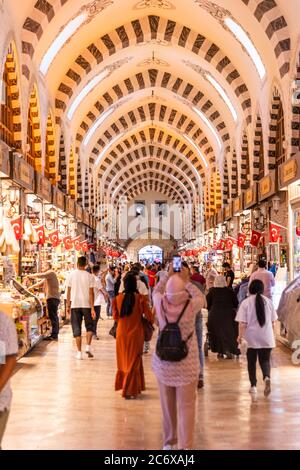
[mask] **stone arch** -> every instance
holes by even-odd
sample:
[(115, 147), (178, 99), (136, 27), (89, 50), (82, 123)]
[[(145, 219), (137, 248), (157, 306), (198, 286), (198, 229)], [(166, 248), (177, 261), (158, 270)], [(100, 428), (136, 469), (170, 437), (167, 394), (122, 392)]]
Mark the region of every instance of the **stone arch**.
[(242, 140), (242, 144), (241, 165), (241, 190), (246, 190), (249, 188), (250, 184), (250, 159), (249, 152), (248, 139), (246, 131), (244, 129)]
[(72, 146), (70, 150), (69, 165), (68, 190), (68, 194), (74, 199), (76, 199), (77, 194), (76, 193), (76, 176), (77, 176), (75, 172), (75, 154)]
[(292, 135), (291, 142), (291, 156), (295, 155), (300, 149), (300, 53), (299, 51), (296, 67), (295, 82), (294, 93), (292, 97), (292, 116), (291, 131)]
[(59, 189), (63, 191), (65, 193), (67, 193), (68, 185), (67, 162), (66, 153), (65, 149), (64, 134), (62, 130), (60, 137), (59, 152), (58, 173), (58, 185)]
[(26, 159), (37, 171), (42, 172), (42, 154), (41, 133), (41, 129), (40, 125), (41, 119), (40, 115), (39, 98), (36, 84), (35, 86), (34, 84), (29, 98), (28, 114), (27, 129), (27, 140)]
[(51, 182), (53, 184), (55, 184), (57, 179), (56, 174), (56, 165), (55, 142), (55, 135), (52, 117), (51, 113), (49, 112), (47, 120), (46, 133), (46, 137), (45, 160), (45, 174)]
[(254, 143), (253, 166), (253, 181), (259, 181), (264, 176), (265, 172), (264, 144), (263, 133), (262, 123), (261, 118), (259, 114), (257, 114), (254, 135)]
[(83, 192), (82, 175), (82, 171), (80, 158), (78, 158), (77, 161), (77, 176), (76, 180), (77, 184), (76, 197), (78, 203), (81, 204), (82, 204), (83, 200)]
[[(268, 169), (271, 170), (276, 169), (278, 165), (284, 161), (286, 156), (286, 152), (283, 146), (283, 141), (285, 140), (285, 136), (284, 113), (282, 99), (278, 90), (279, 89), (275, 89), (273, 93), (272, 101), (271, 106), (271, 113), (269, 131), (269, 136)], [(284, 134), (279, 136), (278, 130), (280, 134)]]

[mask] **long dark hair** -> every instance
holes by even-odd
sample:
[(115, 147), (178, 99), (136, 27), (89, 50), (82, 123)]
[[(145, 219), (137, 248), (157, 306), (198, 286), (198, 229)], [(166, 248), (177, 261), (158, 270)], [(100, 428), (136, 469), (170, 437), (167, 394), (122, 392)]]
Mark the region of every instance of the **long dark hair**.
[(260, 326), (262, 327), (264, 326), (266, 322), (265, 307), (265, 303), (263, 298), (262, 295), (264, 292), (264, 285), (262, 281), (257, 279), (257, 280), (252, 281), (249, 287), (249, 293), (252, 295), (256, 295), (256, 303), (255, 301), (257, 319)]
[(130, 272), (125, 276), (124, 281), (124, 294), (125, 294), (122, 305), (120, 315), (121, 319), (122, 318), (130, 316), (133, 310), (135, 303), (135, 294), (138, 293), (137, 288), (137, 281), (136, 276), (134, 273)]

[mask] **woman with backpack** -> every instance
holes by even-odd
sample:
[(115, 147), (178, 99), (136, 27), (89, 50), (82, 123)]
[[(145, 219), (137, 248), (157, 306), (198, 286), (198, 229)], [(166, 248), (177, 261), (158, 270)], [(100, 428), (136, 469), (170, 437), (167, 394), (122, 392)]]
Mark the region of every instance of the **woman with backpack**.
[(112, 307), (114, 319), (117, 323), (116, 343), (117, 363), (118, 370), (116, 375), (115, 386), (115, 391), (122, 390), (122, 396), (127, 399), (133, 398), (137, 398), (140, 393), (145, 390), (145, 380), (142, 360), (144, 341), (144, 330), (142, 320), (143, 314), (148, 319), (150, 323), (153, 323), (153, 316), (150, 309), (148, 300), (145, 296), (138, 293), (137, 286), (137, 278), (135, 273), (129, 272), (124, 279), (124, 292), (119, 294), (113, 301)]
[(250, 283), (249, 290), (250, 296), (242, 302), (239, 309), (235, 320), (239, 323), (239, 342), (241, 342), (244, 338), (248, 346), (247, 355), (249, 379), (251, 384), (250, 393), (256, 395), (257, 391), (256, 365), (257, 357), (262, 371), (265, 386), (264, 390), (264, 394), (267, 398), (271, 391), (271, 364), (270, 366), (271, 351), (275, 346), (274, 325), (277, 319), (277, 315), (271, 300), (263, 295), (264, 291), (264, 283), (260, 280), (255, 280)]
[(199, 289), (190, 282), (188, 269), (183, 266), (181, 273), (174, 274), (172, 266), (169, 272), (169, 276), (157, 284), (153, 293), (153, 300), (159, 326), (159, 333), (156, 350), (153, 356), (152, 367), (158, 381), (163, 418), (163, 450), (182, 449), (192, 449), (196, 410), (196, 392), (200, 369), (195, 323), (196, 315), (206, 304), (205, 296), (201, 293)]

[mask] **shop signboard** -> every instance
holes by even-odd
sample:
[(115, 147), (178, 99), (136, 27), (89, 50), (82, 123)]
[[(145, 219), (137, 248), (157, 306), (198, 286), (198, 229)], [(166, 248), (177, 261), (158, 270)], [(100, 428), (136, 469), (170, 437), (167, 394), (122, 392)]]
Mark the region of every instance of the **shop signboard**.
[(13, 153), (11, 161), (11, 179), (27, 190), (34, 192), (34, 168), (20, 156), (16, 153)]
[(51, 202), (52, 198), (52, 186), (50, 182), (47, 178), (40, 174), (36, 172), (35, 173), (35, 192), (37, 196), (38, 196), (43, 200), (49, 203)]
[(243, 210), (243, 194), (233, 200), (232, 207), (232, 213), (234, 216), (238, 216)]
[(65, 194), (60, 190), (57, 187), (53, 186), (53, 205), (57, 208), (63, 211), (65, 211)]
[(290, 185), (300, 180), (300, 152), (293, 157), (288, 160), (279, 167), (279, 183), (280, 189), (285, 189)]
[(89, 225), (90, 219), (90, 215), (88, 211), (86, 209), (83, 214), (83, 221), (85, 225), (89, 226), (90, 224)]
[(254, 185), (244, 192), (244, 203), (245, 209), (249, 209), (253, 207), (253, 206), (257, 204), (257, 183), (254, 184)]
[(67, 205), (67, 211), (66, 211), (69, 215), (76, 216), (76, 202), (73, 198), (69, 197), (67, 200), (66, 207)]
[(77, 222), (83, 222), (83, 207), (81, 205), (77, 204), (76, 207), (76, 218)]
[(9, 176), (10, 172), (9, 157), (9, 148), (4, 144), (0, 144), (0, 177), (5, 177)]
[(225, 206), (224, 211), (224, 220), (226, 221), (231, 219), (232, 217), (232, 204), (229, 204)]
[(277, 189), (276, 175), (275, 170), (269, 171), (271, 172), (259, 181), (259, 201), (262, 201), (272, 196), (276, 193)]

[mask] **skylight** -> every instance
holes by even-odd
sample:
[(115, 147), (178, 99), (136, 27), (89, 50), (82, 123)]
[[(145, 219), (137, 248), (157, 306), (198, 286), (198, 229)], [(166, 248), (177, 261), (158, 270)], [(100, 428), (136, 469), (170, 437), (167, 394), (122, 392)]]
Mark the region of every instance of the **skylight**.
[(220, 138), (219, 135), (214, 127), (209, 120), (202, 111), (195, 107), (193, 107), (194, 112), (196, 112), (200, 118), (204, 121), (207, 126), (211, 131), (215, 137), (219, 147), (221, 151), (222, 148), (222, 143)]
[(185, 139), (189, 142), (200, 156), (206, 168), (208, 168), (208, 165), (205, 158), (203, 154), (196, 144), (194, 143), (190, 137), (184, 134)]
[(206, 75), (207, 80), (211, 83), (220, 95), (226, 104), (230, 111), (232, 115), (234, 120), (237, 121), (238, 115), (237, 117), (237, 113), (228, 96), (224, 90), (218, 82), (208, 73)]
[(84, 146), (87, 146), (96, 130), (100, 127), (100, 126), (110, 115), (113, 112), (114, 108), (109, 108), (106, 112), (102, 114), (90, 129), (86, 135), (83, 142)]
[(257, 70), (261, 80), (266, 76), (266, 70), (264, 66), (260, 56), (257, 50), (251, 40), (243, 29), (233, 20), (228, 16), (224, 21), (226, 25), (238, 40), (245, 48), (250, 56)]
[(53, 42), (43, 58), (40, 67), (40, 71), (45, 75), (46, 75), (53, 61), (57, 55), (64, 45), (81, 25), (85, 20), (87, 16), (86, 12), (76, 17), (70, 21)]
[(87, 84), (78, 95), (74, 100), (70, 107), (68, 112), (67, 115), (68, 119), (71, 120), (76, 110), (80, 104), (84, 99), (90, 92), (94, 88), (108, 75), (109, 71), (106, 69), (102, 71)]

